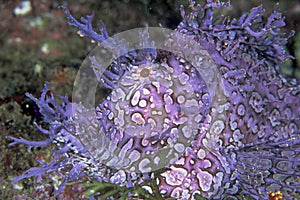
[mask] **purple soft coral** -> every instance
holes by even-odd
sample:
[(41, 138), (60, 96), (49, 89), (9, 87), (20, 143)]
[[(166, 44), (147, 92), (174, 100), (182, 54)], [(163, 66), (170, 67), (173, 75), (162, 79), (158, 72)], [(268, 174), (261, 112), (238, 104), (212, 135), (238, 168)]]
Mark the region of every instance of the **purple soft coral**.
[[(39, 100), (29, 95), (38, 105), (45, 120), (50, 125), (48, 131), (38, 127), (43, 133), (49, 135), (50, 139), (44, 142), (34, 142), (9, 137), (15, 141), (11, 144), (21, 143), (31, 146), (44, 146), (55, 141), (60, 149), (55, 154), (55, 159), (49, 164), (41, 163), (42, 167), (30, 169), (14, 181), (33, 176), (40, 176), (45, 173), (63, 168), (69, 163), (73, 168), (64, 180), (60, 192), (66, 182), (79, 178), (85, 173), (98, 180), (130, 187), (152, 177), (151, 172), (165, 166), (166, 171), (158, 175), (157, 182), (162, 197), (173, 197), (179, 199), (193, 199), (195, 194), (211, 199), (220, 199), (232, 194), (237, 194), (239, 190), (257, 199), (267, 199), (269, 191), (280, 190), (286, 199), (293, 199), (292, 195), (300, 190), (299, 176), (300, 150), (299, 130), (300, 126), (300, 93), (299, 80), (288, 81), (279, 74), (280, 63), (291, 57), (282, 49), (289, 37), (279, 32), (285, 24), (276, 7), (265, 23), (261, 16), (265, 10), (260, 6), (252, 9), (250, 13), (243, 15), (240, 19), (226, 20), (213, 20), (214, 9), (225, 7), (229, 4), (209, 0), (204, 6), (197, 5), (191, 0), (192, 13), (187, 16), (181, 7), (183, 20), (177, 28), (178, 32), (187, 36), (173, 37), (164, 44), (180, 51), (170, 52), (160, 49), (155, 49), (155, 45), (145, 45), (144, 49), (133, 50), (127, 49), (126, 45), (109, 37), (102, 23), (101, 34), (96, 33), (91, 26), (92, 15), (81, 19), (82, 23), (78, 22), (65, 7), (63, 9), (70, 21), (69, 24), (79, 28), (79, 34), (104, 45), (109, 50), (119, 47), (124, 54), (113, 61), (106, 70), (92, 55), (89, 60), (100, 84), (104, 87), (111, 90), (111, 94), (94, 110), (85, 109), (83, 105), (70, 102), (64, 97), (62, 105), (58, 105), (52, 95), (48, 98), (46, 86)], [(198, 52), (197, 62), (194, 67), (183, 55), (190, 51)], [(195, 49), (185, 49), (188, 42), (199, 44)], [(220, 83), (219, 87), (212, 87), (208, 80)], [(203, 73), (202, 68), (211, 69), (210, 73)], [(142, 42), (147, 43), (145, 35), (141, 34)], [(213, 71), (215, 65), (218, 72)]]

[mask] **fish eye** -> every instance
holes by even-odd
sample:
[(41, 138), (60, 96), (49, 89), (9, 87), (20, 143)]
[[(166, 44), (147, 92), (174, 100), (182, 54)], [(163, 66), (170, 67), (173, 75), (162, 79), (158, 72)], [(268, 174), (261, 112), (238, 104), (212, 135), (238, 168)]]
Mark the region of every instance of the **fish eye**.
[(151, 72), (150, 73), (150, 69), (146, 68), (143, 68), (140, 72), (140, 76), (145, 78), (149, 76)]

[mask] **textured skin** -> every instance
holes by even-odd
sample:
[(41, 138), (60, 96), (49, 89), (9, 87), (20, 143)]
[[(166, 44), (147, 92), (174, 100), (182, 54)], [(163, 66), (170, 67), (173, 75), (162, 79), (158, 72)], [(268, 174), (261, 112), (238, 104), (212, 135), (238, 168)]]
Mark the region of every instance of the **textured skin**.
[[(172, 53), (154, 49), (135, 50), (115, 60), (107, 69), (103, 69), (94, 57), (89, 58), (100, 84), (112, 92), (96, 109), (96, 114), (79, 104), (71, 103), (65, 98), (62, 105), (58, 105), (52, 96), (47, 97), (47, 85), (40, 99), (28, 96), (36, 101), (45, 120), (49, 125), (49, 131), (38, 127), (43, 133), (49, 135), (50, 139), (44, 142), (34, 142), (13, 138), (13, 144), (22, 143), (32, 146), (44, 146), (52, 142), (58, 142), (60, 150), (56, 154), (65, 157), (61, 160), (55, 159), (48, 165), (43, 163), (41, 168), (30, 169), (14, 181), (33, 176), (40, 176), (48, 171), (59, 170), (71, 162), (73, 167), (69, 175), (65, 177), (61, 189), (66, 182), (79, 178), (84, 173), (98, 180), (131, 187), (153, 177), (150, 172), (164, 167), (165, 171), (157, 176), (157, 181), (160, 192), (164, 198), (173, 197), (177, 199), (193, 199), (195, 194), (211, 199), (227, 199), (240, 191), (257, 199), (268, 199), (268, 191), (280, 190), (285, 199), (292, 199), (300, 189), (299, 177), (300, 173), (300, 139), (299, 135), (300, 121), (300, 91), (299, 80), (288, 80), (279, 75), (280, 63), (291, 57), (282, 49), (288, 38), (279, 32), (285, 24), (279, 12), (275, 9), (264, 23), (261, 16), (264, 11), (261, 6), (253, 9), (239, 19), (218, 21), (213, 18), (214, 8), (222, 8), (227, 5), (210, 0), (203, 6), (196, 5), (191, 1), (191, 13), (187, 16), (181, 7), (182, 22), (176, 30), (182, 33), (194, 36), (194, 41), (185, 41), (184, 37), (168, 45), (182, 45), (182, 52)], [(91, 25), (92, 15), (81, 19), (82, 23), (73, 18), (68, 10), (64, 8), (70, 24), (80, 29), (80, 34), (100, 43), (109, 38), (102, 23), (101, 34), (94, 32)], [(201, 53), (196, 63), (188, 63), (185, 46), (186, 42), (202, 44), (203, 49), (192, 49)], [(213, 65), (217, 67), (217, 71), (212, 70), (208, 74), (204, 69), (213, 69)], [(104, 44), (109, 48), (113, 48), (117, 43)], [(218, 87), (212, 84), (218, 82)]]
[(118, 160), (108, 164), (112, 167), (117, 168), (128, 168), (135, 167), (131, 171), (136, 171), (140, 173), (150, 172), (161, 168), (167, 166), (167, 163), (171, 163), (184, 153), (198, 133), (198, 128), (203, 123), (210, 108), (210, 101), (208, 91), (204, 82), (199, 73), (189, 64), (182, 58), (179, 62), (174, 56), (164, 52), (158, 52), (156, 59), (160, 62), (150, 61), (138, 65), (133, 63), (128, 66), (128, 70), (124, 74), (116, 83), (115, 88), (107, 99), (97, 107), (97, 116), (105, 130), (106, 136), (118, 142), (117, 146), (120, 148), (127, 145), (126, 151), (134, 153), (124, 157), (134, 158), (134, 161), (128, 160), (119, 165)]
[[(227, 106), (224, 107), (225, 118), (218, 120), (211, 124), (212, 127), (200, 144), (194, 151), (198, 156), (200, 151), (204, 158), (196, 161), (203, 163), (203, 159), (209, 159), (209, 167), (199, 167), (195, 163), (191, 168), (188, 161), (192, 158), (197, 159), (196, 155), (189, 155), (185, 158), (184, 165), (178, 165), (186, 170), (192, 168), (191, 175), (184, 176), (181, 180), (186, 180), (190, 176), (193, 183), (200, 182), (192, 190), (188, 184), (174, 185), (168, 182), (171, 175), (166, 175), (162, 182), (162, 189), (167, 188), (167, 193), (180, 198), (190, 198), (191, 191), (199, 190), (200, 194), (209, 198), (220, 197), (220, 186), (216, 191), (214, 187), (218, 184), (224, 188), (223, 193), (237, 193), (237, 187), (242, 188), (243, 194), (248, 194), (255, 198), (262, 198), (266, 200), (268, 191), (282, 190), (286, 199), (292, 199), (292, 192), (299, 191), (300, 185), (298, 180), (299, 174), (299, 161), (300, 95), (299, 81), (284, 79), (278, 72), (279, 62), (287, 57), (277, 42), (284, 43), (286, 38), (276, 38), (279, 34), (274, 35), (274, 41), (261, 40), (264, 36), (284, 25), (280, 18), (280, 14), (275, 10), (268, 19), (265, 29), (251, 30), (251, 23), (260, 19), (259, 14), (263, 12), (262, 7), (254, 8), (249, 15), (244, 15), (239, 21), (234, 20), (230, 23), (225, 22), (222, 26), (216, 26), (210, 29), (212, 22), (212, 7), (220, 7), (220, 5), (212, 3), (202, 7), (194, 7), (194, 13), (184, 17), (184, 21), (179, 25), (178, 30), (183, 33), (196, 35), (196, 39), (214, 56), (214, 61), (220, 64), (219, 69), (222, 75), (222, 82), (224, 86)], [(195, 15), (200, 12), (206, 12), (206, 16), (200, 19)], [(208, 146), (208, 150), (214, 157), (206, 153), (207, 149), (202, 150), (203, 146)], [(216, 48), (210, 48), (212, 44), (216, 47), (220, 44), (227, 44)], [(221, 160), (225, 160), (230, 166), (223, 165)], [(226, 174), (231, 176), (226, 178)], [(237, 26), (241, 29), (236, 30)]]

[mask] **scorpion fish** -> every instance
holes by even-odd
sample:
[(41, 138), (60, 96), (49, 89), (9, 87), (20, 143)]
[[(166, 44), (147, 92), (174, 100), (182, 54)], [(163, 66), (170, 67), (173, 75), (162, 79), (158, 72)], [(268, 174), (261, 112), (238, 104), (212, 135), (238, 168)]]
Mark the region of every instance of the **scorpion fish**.
[[(208, 0), (202, 5), (190, 1), (190, 13), (186, 14), (184, 7), (180, 8), (182, 21), (164, 44), (165, 48), (159, 48), (149, 41), (149, 33), (145, 31), (138, 34), (144, 48), (134, 49), (127, 47), (125, 42), (118, 41), (109, 36), (102, 21), (99, 34), (91, 26), (93, 15), (89, 15), (79, 21), (73, 17), (67, 8), (62, 7), (71, 25), (77, 27), (79, 35), (88, 37), (94, 42), (118, 52), (118, 56), (114, 56), (108, 67), (104, 67), (98, 59), (97, 54), (88, 56), (89, 67), (95, 75), (99, 85), (110, 92), (94, 109), (75, 101), (70, 102), (67, 97), (60, 97), (61, 105), (49, 90), (47, 83), (39, 99), (27, 94), (38, 105), (44, 120), (50, 126), (46, 128), (36, 125), (41, 132), (49, 136), (47, 141), (29, 141), (22, 138), (8, 137), (13, 141), (10, 145), (19, 143), (34, 147), (56, 143), (59, 149), (53, 154), (53, 159), (49, 164), (38, 160), (42, 166), (30, 169), (14, 179), (14, 183), (27, 177), (37, 176), (40, 182), (43, 174), (67, 168), (68, 171), (56, 193), (62, 192), (66, 183), (78, 179), (85, 174), (101, 182), (108, 182), (130, 188), (149, 179), (155, 179), (160, 195), (164, 198), (195, 199), (198, 194), (207, 199), (242, 199), (244, 194), (256, 199), (268, 199), (270, 194), (281, 194), (286, 199), (295, 199), (300, 192), (300, 131), (300, 80), (284, 78), (279, 72), (283, 62), (291, 57), (283, 48), (290, 36), (280, 32), (285, 23), (276, 4), (272, 13), (264, 20), (262, 16), (264, 10), (262, 6), (255, 7), (249, 13), (235, 19), (214, 16), (215, 10), (227, 7), (230, 3)], [(162, 169), (161, 173), (152, 174)], [(151, 26), (146, 29), (150, 32)]]

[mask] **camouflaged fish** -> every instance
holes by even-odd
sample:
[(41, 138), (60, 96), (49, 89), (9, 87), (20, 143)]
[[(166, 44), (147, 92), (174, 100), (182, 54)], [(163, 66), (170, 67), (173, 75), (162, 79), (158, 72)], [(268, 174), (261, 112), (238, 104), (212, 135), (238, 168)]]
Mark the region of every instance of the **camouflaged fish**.
[[(48, 95), (48, 83), (45, 87), (39, 99), (27, 94), (39, 107), (44, 119), (49, 125), (47, 129), (37, 126), (40, 131), (49, 136), (49, 140), (36, 142), (11, 137), (13, 144), (20, 143), (33, 147), (57, 143), (59, 148), (50, 164), (39, 162), (43, 167), (30, 169), (20, 176), (14, 179), (14, 183), (27, 177), (36, 176), (40, 179), (42, 175), (51, 171), (58, 171), (68, 167), (69, 173), (63, 178), (63, 182), (57, 192), (61, 192), (67, 182), (78, 179), (84, 174), (101, 182), (109, 182), (130, 188), (151, 179), (155, 179), (162, 198), (193, 199), (198, 195), (208, 199), (243, 199), (241, 195), (247, 195), (256, 199), (268, 199), (268, 192), (280, 191), (285, 199), (294, 199), (300, 192), (300, 134), (300, 91), (299, 80), (284, 78), (279, 72), (283, 61), (292, 58), (284, 50), (284, 46), (291, 35), (285, 35), (279, 31), (285, 24), (277, 5), (265, 21), (262, 17), (264, 10), (262, 6), (253, 8), (249, 14), (244, 14), (238, 19), (214, 17), (214, 10), (225, 8), (229, 4), (209, 0), (202, 6), (190, 1), (192, 11), (188, 14), (181, 8), (182, 21), (175, 30), (181, 37), (170, 36), (164, 45), (177, 50), (172, 52), (157, 48), (153, 45), (143, 49), (128, 49), (124, 43), (118, 43), (107, 34), (104, 24), (101, 22), (101, 33), (96, 33), (91, 26), (92, 14), (78, 21), (70, 14), (67, 8), (63, 7), (70, 25), (77, 27), (81, 36), (89, 37), (92, 41), (109, 48), (122, 48), (125, 53), (114, 59), (106, 69), (94, 56), (89, 56), (90, 67), (95, 74), (100, 85), (111, 92), (95, 109), (88, 109), (82, 104), (68, 101), (67, 97), (61, 97), (62, 104), (58, 104), (52, 93)], [(144, 43), (150, 44), (145, 32), (140, 34)], [(195, 62), (191, 62), (187, 52), (193, 52)], [(154, 172), (161, 169), (161, 173), (153, 175)]]

